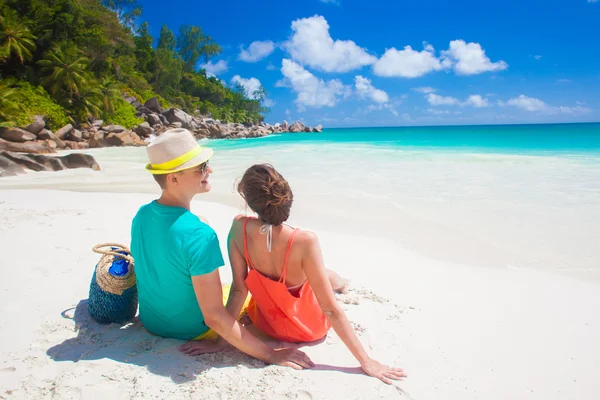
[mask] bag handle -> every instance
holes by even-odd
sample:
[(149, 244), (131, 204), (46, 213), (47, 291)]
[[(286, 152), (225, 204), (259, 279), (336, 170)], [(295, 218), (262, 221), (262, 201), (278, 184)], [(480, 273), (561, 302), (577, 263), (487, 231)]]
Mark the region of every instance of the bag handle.
[(105, 247), (117, 247), (121, 248), (125, 251), (130, 254), (131, 252), (129, 248), (123, 245), (116, 243), (105, 243), (94, 246), (92, 250), (97, 253), (107, 255), (112, 255), (116, 257), (119, 257), (126, 260), (132, 264), (134, 264), (134, 258), (129, 255), (122, 254), (116, 251), (112, 250), (104, 250), (100, 248)]

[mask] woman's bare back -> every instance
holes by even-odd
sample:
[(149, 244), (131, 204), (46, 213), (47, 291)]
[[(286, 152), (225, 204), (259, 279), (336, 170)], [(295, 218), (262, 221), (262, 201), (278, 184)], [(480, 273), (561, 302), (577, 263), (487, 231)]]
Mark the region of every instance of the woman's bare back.
[[(266, 277), (276, 281), (281, 278), (285, 261), (285, 257), (289, 241), (294, 229), (288, 225), (284, 224), (272, 228), (271, 252), (268, 251), (267, 242), (267, 234), (259, 231), (264, 223), (258, 219), (246, 217), (236, 218), (235, 243), (240, 253), (244, 254), (244, 223), (246, 218), (250, 219), (247, 224), (247, 244), (249, 257), (255, 269)], [(295, 235), (288, 258), (286, 279), (285, 283), (288, 288), (296, 289), (305, 283), (307, 279), (302, 264), (307, 256), (306, 247), (312, 233), (308, 231), (298, 230)], [(335, 292), (344, 292), (348, 282), (333, 271), (328, 270), (328, 277)]]

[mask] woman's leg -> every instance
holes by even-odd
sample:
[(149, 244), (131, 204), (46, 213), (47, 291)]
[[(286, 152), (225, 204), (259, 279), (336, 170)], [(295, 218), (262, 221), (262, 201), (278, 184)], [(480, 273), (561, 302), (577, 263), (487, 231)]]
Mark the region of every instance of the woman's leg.
[(343, 278), (335, 272), (333, 270), (327, 269), (329, 279), (334, 292), (339, 293), (346, 293), (347, 291), (348, 280), (344, 278)]

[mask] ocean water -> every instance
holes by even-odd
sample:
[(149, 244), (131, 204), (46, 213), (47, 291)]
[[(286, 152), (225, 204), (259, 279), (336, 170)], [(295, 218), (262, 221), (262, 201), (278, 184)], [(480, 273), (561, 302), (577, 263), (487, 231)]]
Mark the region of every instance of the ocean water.
[[(392, 240), (396, 245), (432, 258), (487, 268), (512, 268), (539, 269), (561, 273), (580, 279), (600, 279), (600, 124), (539, 125), (327, 129), (322, 133), (281, 134), (257, 139), (222, 140), (202, 140), (202, 144), (214, 148), (212, 184), (213, 191), (198, 198), (234, 205), (244, 212), (244, 205), (235, 189), (235, 182), (251, 164), (266, 162), (273, 164), (290, 183), (294, 194), (294, 202), (290, 223), (306, 229), (318, 229)], [(109, 148), (85, 151), (96, 157), (104, 171), (73, 170), (56, 173), (32, 173), (25, 177), (3, 178), (0, 188), (30, 187), (88, 191), (135, 192), (157, 192), (155, 182), (142, 168), (146, 161), (144, 148)]]

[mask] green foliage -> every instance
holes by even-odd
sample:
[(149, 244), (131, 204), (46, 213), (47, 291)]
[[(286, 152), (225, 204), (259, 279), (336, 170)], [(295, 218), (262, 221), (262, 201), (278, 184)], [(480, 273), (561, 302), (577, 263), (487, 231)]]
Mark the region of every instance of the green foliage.
[(20, 20), (15, 10), (8, 8), (0, 9), (0, 61), (13, 57), (17, 58), (21, 65), (27, 60), (30, 60), (36, 47), (35, 42), (35, 37), (31, 32), (27, 24)]
[[(221, 52), (221, 48), (198, 26), (182, 26), (176, 36), (167, 25), (163, 25), (156, 47), (147, 22), (143, 22), (134, 30), (142, 11), (137, 0), (0, 0), (0, 78), (13, 78), (17, 85), (2, 87), (0, 95), (0, 123), (17, 122), (21, 124), (33, 114), (44, 114), (56, 129), (69, 120), (76, 123), (82, 122), (91, 117), (101, 117), (110, 122), (130, 127), (140, 122), (135, 116), (135, 110), (121, 100), (124, 96), (135, 96), (140, 103), (156, 96), (163, 107), (178, 107), (190, 113), (198, 112), (226, 121), (253, 123), (261, 121), (267, 109), (260, 107), (266, 92), (245, 93), (241, 87), (231, 88), (215, 77), (208, 77), (205, 70), (198, 70), (197, 65), (201, 60), (207, 61)], [(35, 107), (32, 98), (40, 103)]]
[(117, 16), (119, 21), (126, 27), (131, 29), (135, 25), (135, 21), (138, 17), (142, 15), (143, 9), (141, 5), (138, 5), (136, 0), (103, 0), (103, 4), (110, 10), (115, 12)]
[(201, 28), (196, 26), (182, 25), (176, 42), (177, 50), (183, 61), (186, 71), (195, 71), (198, 60), (202, 57), (207, 61), (211, 57), (221, 53), (221, 48), (213, 41), (211, 37), (204, 34)]
[(43, 116), (49, 129), (55, 130), (69, 123), (69, 119), (64, 109), (52, 99), (48, 93), (41, 87), (35, 87), (26, 82), (19, 82), (17, 83), (6, 80), (0, 82), (0, 114), (6, 114), (0, 116), (0, 119), (13, 122), (12, 126), (24, 126), (32, 122), (32, 115), (39, 115)]
[(145, 121), (140, 118), (135, 117), (135, 110), (128, 103), (123, 100), (119, 99), (115, 104), (114, 112), (105, 112), (102, 114), (102, 118), (105, 122), (105, 124), (117, 124), (129, 129)]

